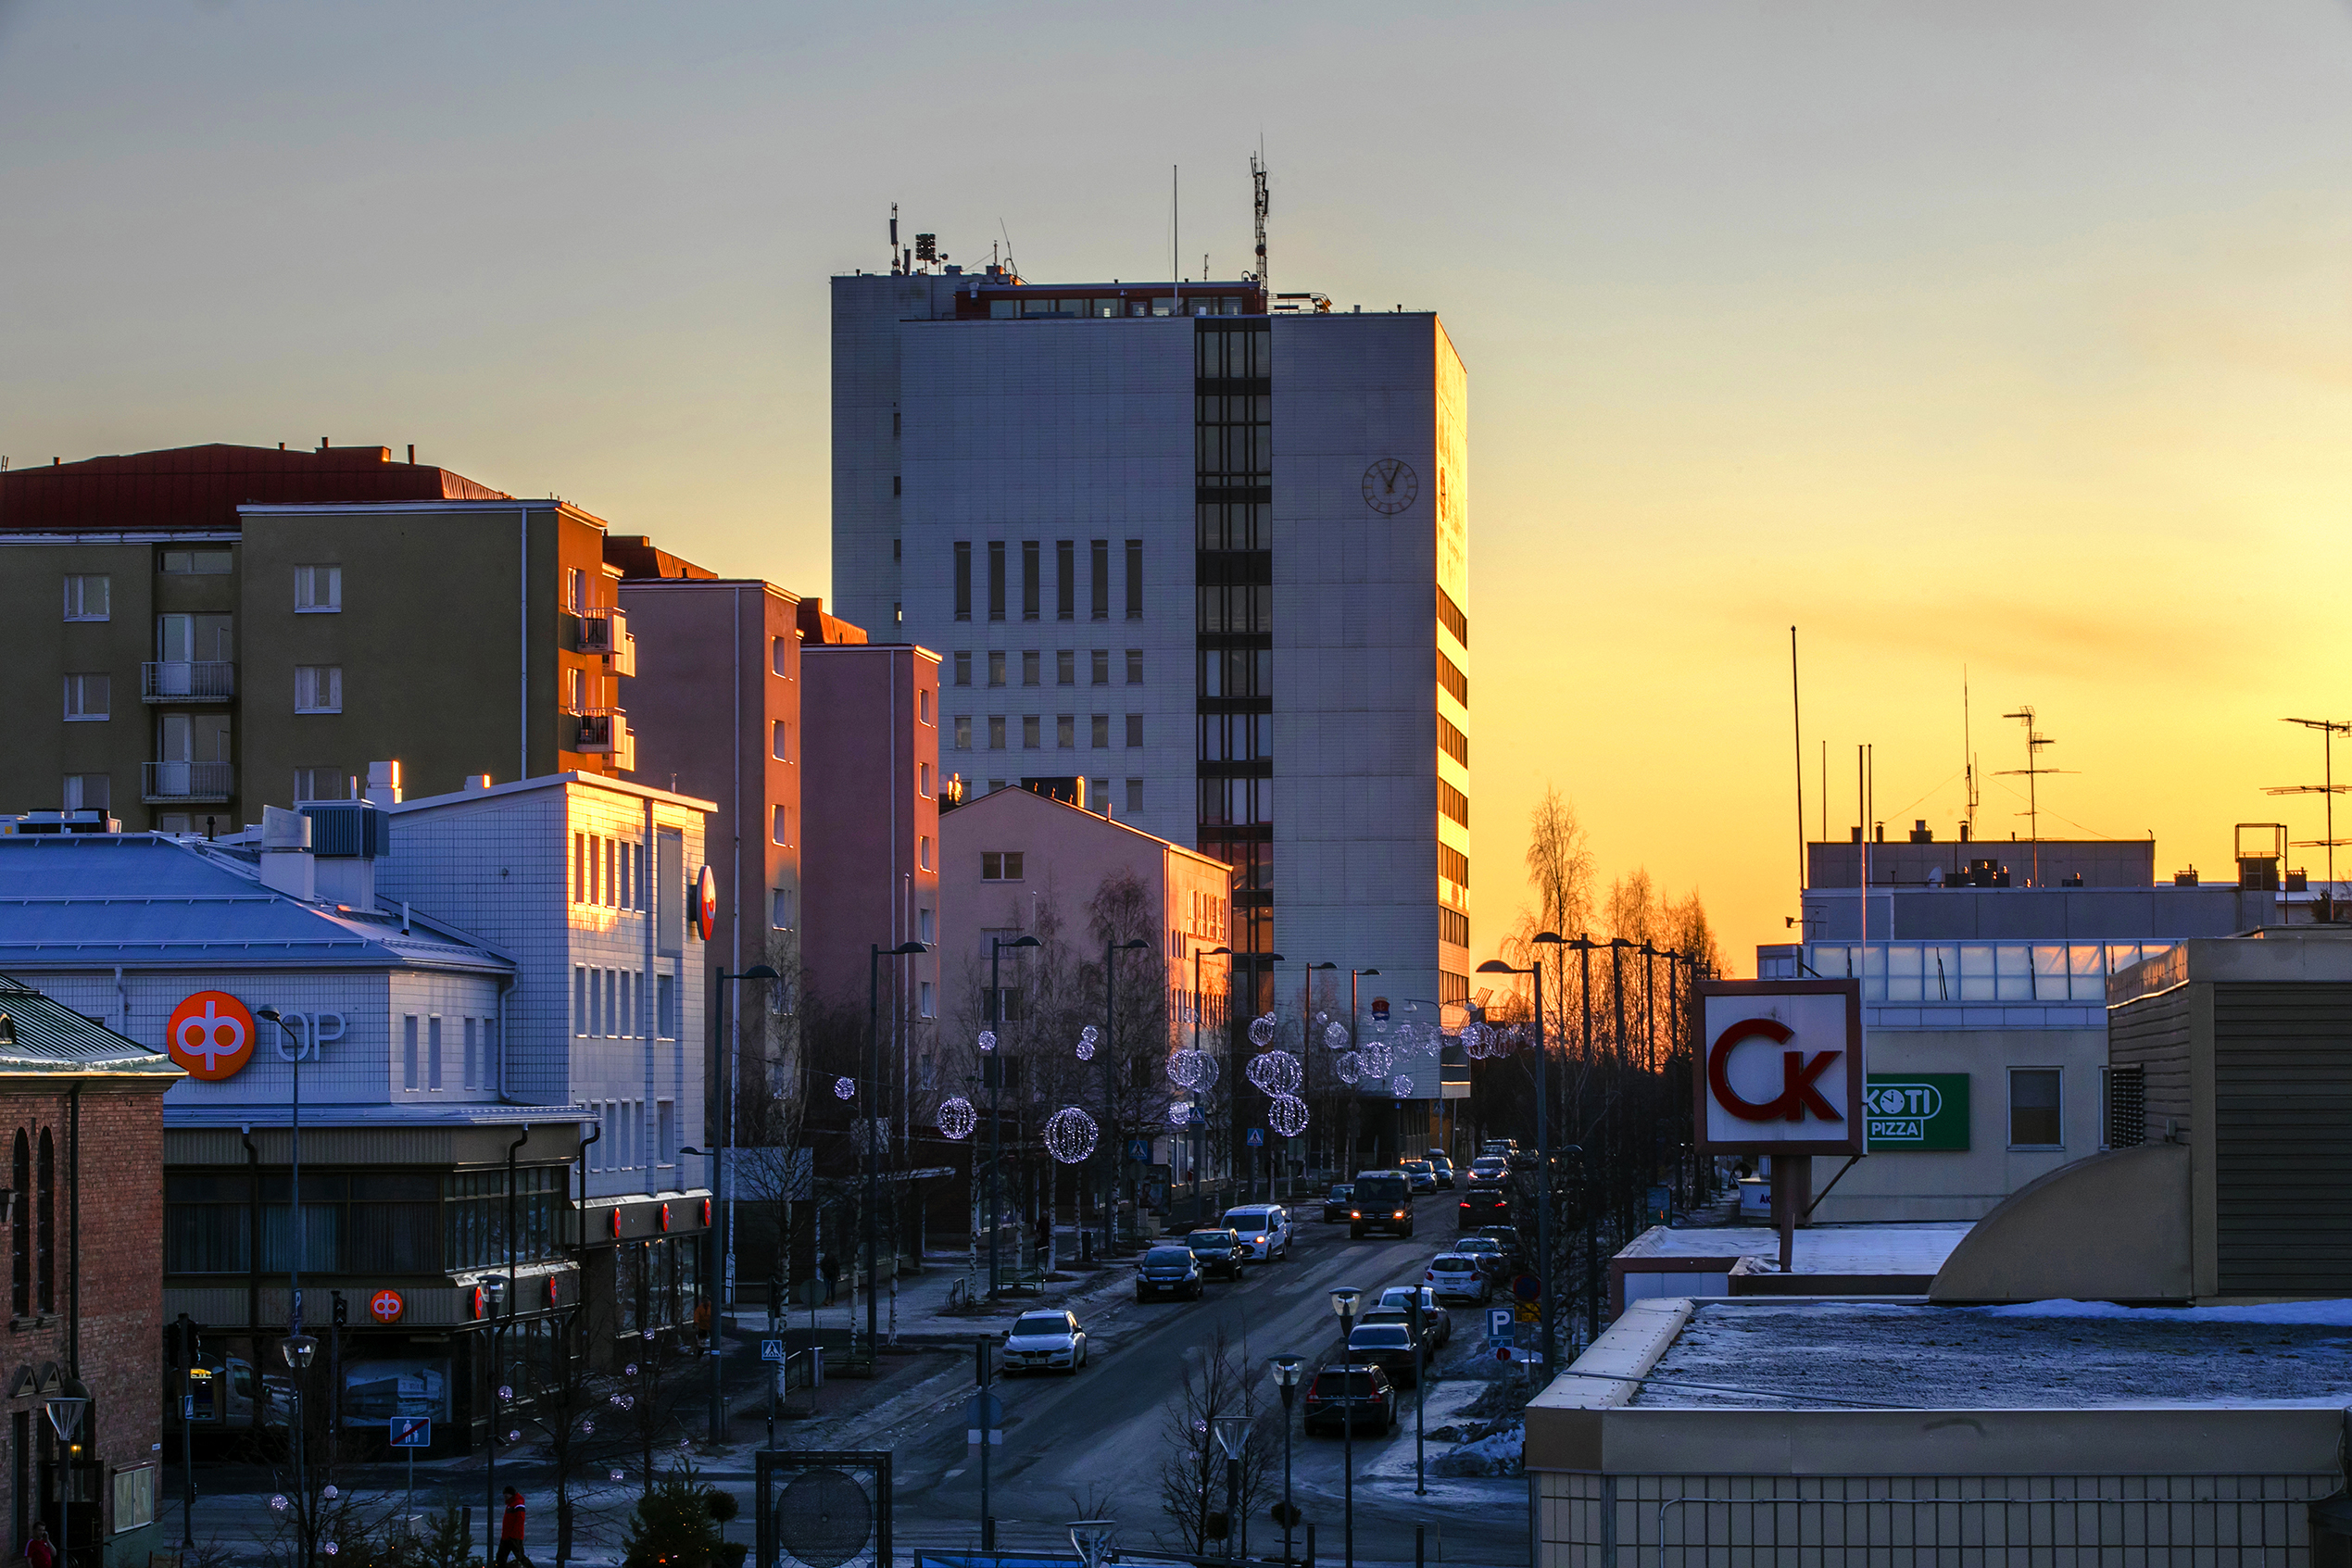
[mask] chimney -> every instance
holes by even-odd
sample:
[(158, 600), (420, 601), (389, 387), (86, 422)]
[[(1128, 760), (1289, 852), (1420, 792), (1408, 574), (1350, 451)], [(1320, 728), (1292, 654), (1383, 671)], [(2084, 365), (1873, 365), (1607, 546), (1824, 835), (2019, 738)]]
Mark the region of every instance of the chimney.
[(311, 848), (311, 822), (307, 816), (274, 806), (265, 806), (261, 827), (260, 882), (269, 888), (308, 901), (318, 897), (315, 862)]
[(1933, 835), (1925, 819), (1915, 820), (1915, 825), (1909, 835), (1909, 841), (1916, 844), (1933, 843)]
[(379, 806), (400, 804), (402, 797), (401, 771), (399, 761), (394, 760), (369, 762), (366, 799)]
[(373, 910), (376, 902), (374, 859), (389, 852), (388, 814), (369, 801), (328, 801), (308, 803), (300, 809), (312, 829), (318, 897), (362, 910)]
[(463, 791), (469, 793), (485, 793), (492, 787), (492, 776), (486, 773), (467, 776), (463, 784)]

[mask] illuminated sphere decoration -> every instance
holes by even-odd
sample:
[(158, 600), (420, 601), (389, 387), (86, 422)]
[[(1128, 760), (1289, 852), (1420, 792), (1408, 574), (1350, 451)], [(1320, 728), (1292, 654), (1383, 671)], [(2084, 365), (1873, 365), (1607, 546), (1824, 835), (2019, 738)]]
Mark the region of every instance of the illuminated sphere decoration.
[(1075, 1058), (1082, 1061), (1090, 1060), (1094, 1056), (1096, 1047), (1092, 1030), (1090, 1029), (1081, 1035), (1075, 1047)]
[(1177, 1102), (1170, 1105), (1168, 1109), (1168, 1120), (1171, 1125), (1181, 1127), (1188, 1124), (1193, 1109), (1189, 1103)]
[(1044, 1126), (1043, 1138), (1048, 1154), (1060, 1164), (1076, 1164), (1086, 1160), (1095, 1148), (1099, 1136), (1098, 1125), (1088, 1113), (1076, 1107), (1066, 1107), (1053, 1113)]
[(1286, 1051), (1269, 1050), (1251, 1060), (1244, 1071), (1250, 1081), (1263, 1092), (1272, 1096), (1287, 1096), (1294, 1093), (1303, 1081), (1302, 1068), (1299, 1059)]
[(937, 1123), (938, 1131), (948, 1138), (960, 1140), (971, 1135), (976, 1125), (976, 1114), (968, 1100), (962, 1097), (954, 1097), (942, 1102), (937, 1112)]
[(1333, 1049), (1346, 1048), (1350, 1035), (1344, 1025), (1335, 1021), (1327, 1023), (1324, 1029), (1324, 1035), (1327, 1047)]
[(994, 1052), (998, 1043), (998, 1037), (992, 1030), (984, 1030), (978, 1035), (976, 1042), (979, 1050), (984, 1054)]
[(1374, 1042), (1362, 1047), (1357, 1052), (1360, 1071), (1363, 1076), (1375, 1079), (1387, 1076), (1393, 1066), (1393, 1056), (1389, 1047), (1382, 1042)]
[(1182, 1048), (1171, 1054), (1167, 1068), (1167, 1074), (1171, 1082), (1179, 1087), (1195, 1090), (1203, 1088), (1214, 1079), (1216, 1071), (1214, 1058), (1203, 1052), (1189, 1048)]
[(1251, 1043), (1262, 1049), (1271, 1045), (1276, 1037), (1277, 1022), (1273, 1014), (1269, 1013), (1252, 1020), (1249, 1026), (1248, 1034)]
[(1341, 1052), (1334, 1060), (1334, 1070), (1342, 1082), (1352, 1085), (1363, 1075), (1358, 1052)]
[(1314, 1023), (1319, 1027), (1331, 1022), (1329, 1015), (1327, 1011), (1318, 1011), (1315, 1015)]
[(836, 1098), (845, 1101), (853, 1098), (857, 1090), (854, 1080), (848, 1076), (838, 1076), (834, 1086), (834, 1092)]
[(1392, 1096), (1400, 1099), (1411, 1098), (1415, 1090), (1415, 1082), (1411, 1076), (1401, 1074), (1390, 1078), (1389, 1087)]
[(1277, 1135), (1285, 1137), (1295, 1137), (1303, 1132), (1309, 1121), (1308, 1108), (1303, 1100), (1291, 1094), (1282, 1094), (1274, 1098), (1268, 1109), (1268, 1124)]
[(1083, 1027), (1080, 1033), (1080, 1039), (1081, 1043), (1090, 1047), (1099, 1041), (1100, 1037), (1098, 1030), (1092, 1024)]

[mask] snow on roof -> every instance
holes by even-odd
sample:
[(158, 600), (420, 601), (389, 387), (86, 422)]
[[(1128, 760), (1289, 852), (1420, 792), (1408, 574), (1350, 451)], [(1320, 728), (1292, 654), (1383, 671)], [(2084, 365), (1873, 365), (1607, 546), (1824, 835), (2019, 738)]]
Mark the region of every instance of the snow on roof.
[(2103, 1303), (2045, 1302), (2019, 1307), (1954, 1308), (1845, 1301), (1700, 1302), (1632, 1402), (1643, 1408), (1777, 1409), (1841, 1402), (1930, 1409), (2020, 1409), (2281, 1405), (2337, 1406), (2352, 1403), (2352, 1300), (2189, 1309), (2132, 1309)]
[[(1898, 1224), (1839, 1224), (1799, 1228), (1794, 1235), (1794, 1273), (1877, 1274), (1934, 1274), (1970, 1228), (1972, 1221)], [(1616, 1255), (1632, 1269), (1641, 1258), (1748, 1258), (1751, 1272), (1777, 1272), (1779, 1244), (1777, 1232), (1767, 1227), (1715, 1227), (1679, 1229), (1657, 1226), (1643, 1232)]]

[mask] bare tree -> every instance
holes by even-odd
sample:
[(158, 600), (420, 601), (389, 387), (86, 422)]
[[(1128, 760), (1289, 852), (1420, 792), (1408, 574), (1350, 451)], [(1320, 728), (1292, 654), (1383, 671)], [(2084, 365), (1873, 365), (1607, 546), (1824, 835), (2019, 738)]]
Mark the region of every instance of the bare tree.
[[(1268, 1493), (1269, 1472), (1281, 1437), (1281, 1406), (1263, 1397), (1245, 1337), (1237, 1347), (1226, 1326), (1219, 1323), (1210, 1342), (1187, 1355), (1179, 1389), (1165, 1409), (1159, 1488), (1162, 1507), (1185, 1553), (1199, 1555), (1206, 1550), (1207, 1543), (1236, 1535)], [(1219, 1423), (1232, 1417), (1246, 1422), (1236, 1509), (1227, 1514), (1228, 1461), (1215, 1436)]]

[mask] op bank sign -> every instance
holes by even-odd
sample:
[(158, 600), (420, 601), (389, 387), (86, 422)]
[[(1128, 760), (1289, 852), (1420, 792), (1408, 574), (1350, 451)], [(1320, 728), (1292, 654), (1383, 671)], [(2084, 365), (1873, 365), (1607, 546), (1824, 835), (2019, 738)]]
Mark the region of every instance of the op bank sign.
[(1855, 1154), (1864, 1153), (1868, 1116), (1858, 982), (1815, 980), (1780, 982), (1704, 981), (1696, 988), (1703, 1047), (1694, 1057), (1695, 1101), (1704, 1110), (1697, 1135), (1704, 1148), (1717, 1153)]

